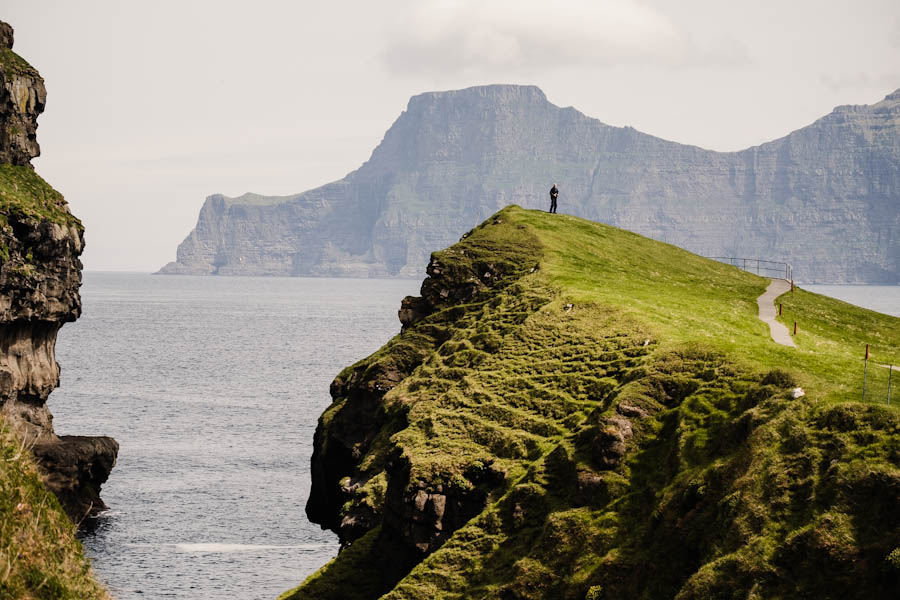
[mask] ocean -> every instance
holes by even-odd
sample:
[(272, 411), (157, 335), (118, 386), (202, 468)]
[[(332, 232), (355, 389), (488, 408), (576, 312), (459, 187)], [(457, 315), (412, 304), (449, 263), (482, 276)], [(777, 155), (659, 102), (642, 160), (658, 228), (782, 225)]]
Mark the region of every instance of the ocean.
[(900, 286), (837, 285), (801, 285), (800, 287), (805, 290), (839, 299), (844, 301), (889, 315), (900, 317)]
[[(110, 508), (82, 538), (96, 572), (116, 598), (272, 599), (297, 584), (337, 553), (336, 536), (307, 521), (304, 508), (309, 491), (309, 462), (317, 417), (330, 402), (328, 386), (338, 371), (369, 354), (399, 332), (398, 309), (403, 296), (417, 293), (421, 280), (187, 277), (87, 272), (82, 289), (84, 315), (76, 322), (63, 326), (57, 345), (57, 358), (62, 367), (61, 386), (48, 400), (58, 434), (111, 435), (121, 444), (118, 462), (101, 494)], [(803, 287), (900, 317), (900, 286), (809, 286)]]
[(116, 466), (101, 495), (110, 508), (81, 539), (98, 575), (116, 598), (274, 599), (333, 557), (339, 549), (335, 535), (306, 520), (304, 508), (309, 492), (309, 463), (317, 417), (330, 402), (329, 384), (338, 372), (380, 347), (401, 329), (396, 313), (404, 295), (417, 294), (421, 281), (288, 278), (218, 278), (87, 272), (82, 289), (83, 317), (61, 329), (56, 354), (62, 369), (60, 388), (51, 394), (49, 404), (58, 434), (112, 435), (121, 445)]

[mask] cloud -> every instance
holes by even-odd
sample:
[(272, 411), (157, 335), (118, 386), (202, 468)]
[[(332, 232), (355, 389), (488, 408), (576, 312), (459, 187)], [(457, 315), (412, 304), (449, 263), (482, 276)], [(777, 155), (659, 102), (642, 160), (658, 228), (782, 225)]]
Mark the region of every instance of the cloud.
[(481, 0), (420, 0), (412, 5), (391, 35), (383, 56), (389, 69), (397, 74), (462, 73), (517, 72), (573, 66), (649, 65), (686, 66), (693, 64), (734, 64), (748, 61), (746, 50), (734, 40), (718, 40), (711, 48), (699, 49), (687, 35), (663, 14), (634, 0)]
[(888, 93), (900, 86), (900, 71), (885, 71), (880, 73), (861, 72), (837, 74), (829, 73), (823, 74), (820, 78), (820, 83), (834, 93), (839, 93), (849, 91), (866, 92), (871, 90)]

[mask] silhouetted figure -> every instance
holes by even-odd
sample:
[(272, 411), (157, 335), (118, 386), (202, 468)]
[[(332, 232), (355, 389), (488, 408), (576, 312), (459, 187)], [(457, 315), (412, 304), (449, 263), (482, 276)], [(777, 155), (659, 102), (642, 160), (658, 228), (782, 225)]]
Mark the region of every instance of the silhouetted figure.
[(555, 183), (550, 190), (550, 195), (551, 203), (549, 213), (557, 213), (557, 205), (558, 189)]

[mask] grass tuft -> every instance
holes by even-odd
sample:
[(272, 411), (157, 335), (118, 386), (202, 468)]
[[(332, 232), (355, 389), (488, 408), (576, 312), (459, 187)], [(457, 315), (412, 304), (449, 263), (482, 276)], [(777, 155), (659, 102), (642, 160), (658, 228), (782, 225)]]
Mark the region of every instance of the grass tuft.
[(88, 560), (84, 557), (81, 545), (75, 536), (75, 526), (69, 521), (57, 500), (41, 483), (37, 466), (24, 444), (0, 418), (0, 599), (78, 600), (109, 599), (108, 593), (94, 579)]

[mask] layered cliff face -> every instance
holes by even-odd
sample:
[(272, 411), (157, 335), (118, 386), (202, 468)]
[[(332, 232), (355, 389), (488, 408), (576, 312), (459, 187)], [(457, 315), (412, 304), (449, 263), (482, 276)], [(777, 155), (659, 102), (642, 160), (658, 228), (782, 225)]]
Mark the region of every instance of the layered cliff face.
[[(780, 297), (785, 320), (800, 322), (796, 349), (775, 345), (757, 314), (756, 300), (769, 281), (624, 231), (572, 217), (510, 207), (496, 214), (453, 246), (431, 256), (420, 297), (405, 298), (399, 311), (404, 330), (376, 353), (341, 372), (330, 388), (334, 401), (321, 417), (315, 435), (308, 517), (337, 533), (344, 547), (338, 557), (283, 599), (516, 599), (861, 597), (888, 597), (900, 584), (900, 518), (893, 509), (900, 500), (900, 412), (882, 403), (858, 404), (863, 375), (859, 359), (867, 342), (880, 363), (900, 361), (900, 320), (798, 290)], [(800, 385), (806, 395), (794, 400), (793, 389)]]
[(176, 261), (162, 268), (161, 273), (249, 275), (414, 276), (433, 248), (445, 247), (486, 217), (510, 202), (533, 208), (546, 208), (551, 184), (559, 184), (561, 211), (621, 227), (709, 256), (758, 257), (793, 263), (795, 273), (802, 281), (895, 284), (900, 277), (900, 90), (871, 106), (846, 106), (783, 138), (739, 152), (719, 153), (658, 139), (635, 130), (608, 126), (575, 110), (554, 106), (536, 87), (499, 85), (415, 96), (365, 164), (340, 181), (295, 196), (265, 197), (249, 194), (238, 198), (208, 197), (195, 229), (179, 247)]
[(39, 155), (39, 146), (36, 139), (37, 117), (43, 111), (46, 100), (46, 91), (42, 79), (30, 65), (12, 52), (14, 37), (13, 28), (5, 23), (0, 23), (0, 78), (0, 104), (3, 117), (3, 126), (0, 130), (0, 164), (30, 165), (30, 159)]
[(115, 462), (118, 446), (111, 437), (56, 436), (46, 401), (59, 382), (59, 368), (54, 355), (57, 332), (64, 323), (76, 320), (81, 313), (80, 288), (82, 267), (79, 257), (83, 249), (83, 226), (69, 211), (65, 199), (34, 172), (29, 160), (40, 153), (36, 138), (37, 119), (44, 106), (46, 91), (38, 72), (11, 51), (13, 36), (10, 25), (0, 23), (0, 106), (0, 417), (23, 437), (42, 466), (46, 486), (57, 495), (70, 516), (76, 521), (105, 508), (98, 494)]

